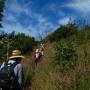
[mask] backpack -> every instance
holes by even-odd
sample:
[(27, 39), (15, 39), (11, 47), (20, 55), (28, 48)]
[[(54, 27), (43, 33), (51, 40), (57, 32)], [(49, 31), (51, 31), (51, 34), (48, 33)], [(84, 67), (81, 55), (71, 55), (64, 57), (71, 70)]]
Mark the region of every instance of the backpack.
[(15, 74), (14, 73), (14, 68), (17, 64), (17, 62), (16, 62), (12, 64), (10, 64), (6, 63), (2, 69), (0, 71), (0, 88), (10, 88), (11, 82), (11, 78), (16, 78)]

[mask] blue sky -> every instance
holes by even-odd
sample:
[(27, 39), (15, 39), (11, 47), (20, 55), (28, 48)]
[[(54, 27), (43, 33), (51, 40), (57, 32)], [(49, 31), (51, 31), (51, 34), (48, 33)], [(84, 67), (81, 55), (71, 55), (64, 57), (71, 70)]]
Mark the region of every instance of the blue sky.
[(37, 37), (38, 34), (42, 34), (40, 35), (45, 36), (48, 34), (46, 33), (50, 33), (58, 27), (61, 25), (59, 24), (64, 24), (64, 25), (68, 23), (71, 17), (72, 20), (78, 20), (82, 18), (86, 18), (89, 22), (90, 16), (90, 0), (6, 0), (5, 4), (4, 15), (2, 23), (3, 25), (3, 30), (6, 32), (12, 32), (14, 30), (16, 32), (21, 32), (31, 36)]

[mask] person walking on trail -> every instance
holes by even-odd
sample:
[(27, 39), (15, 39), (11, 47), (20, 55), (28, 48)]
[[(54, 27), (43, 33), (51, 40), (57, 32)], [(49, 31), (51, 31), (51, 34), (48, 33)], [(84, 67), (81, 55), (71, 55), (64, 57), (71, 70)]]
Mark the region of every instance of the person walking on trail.
[(40, 49), (41, 56), (45, 55), (44, 54), (44, 44), (41, 44)]
[(35, 59), (35, 63), (36, 67), (38, 62), (39, 62), (40, 58), (40, 54), (39, 49), (36, 49), (34, 57)]
[[(21, 55), (21, 51), (19, 50), (14, 50), (13, 49), (12, 54), (8, 59), (8, 60), (3, 63), (0, 68), (0, 74), (3, 74), (1, 75), (0, 76), (0, 86), (3, 86), (1, 87), (0, 88), (2, 88), (2, 90), (22, 90), (23, 81), (24, 77), (23, 72), (23, 67), (21, 63), (21, 60), (24, 59), (24, 56)], [(5, 75), (5, 72), (7, 72), (8, 71), (8, 76), (12, 75), (10, 78), (6, 79), (3, 79), (6, 77), (4, 77), (7, 73)], [(10, 71), (11, 67), (9, 66), (12, 66), (13, 70), (12, 71), (11, 69), (12, 73)], [(6, 71), (4, 70), (8, 70)], [(4, 68), (5, 67), (7, 68)], [(4, 80), (1, 80), (2, 79)], [(9, 82), (8, 80), (9, 79)], [(6, 80), (8, 81), (5, 81)]]

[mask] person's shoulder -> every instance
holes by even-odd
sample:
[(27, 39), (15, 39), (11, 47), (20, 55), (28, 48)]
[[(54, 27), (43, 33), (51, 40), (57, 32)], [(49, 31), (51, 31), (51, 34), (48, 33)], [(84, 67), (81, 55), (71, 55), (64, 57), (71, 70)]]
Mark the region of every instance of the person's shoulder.
[(20, 63), (18, 63), (17, 66), (18, 68), (22, 68), (22, 64)]
[(15, 63), (15, 60), (9, 60), (6, 62), (11, 63), (13, 63), (11, 64)]

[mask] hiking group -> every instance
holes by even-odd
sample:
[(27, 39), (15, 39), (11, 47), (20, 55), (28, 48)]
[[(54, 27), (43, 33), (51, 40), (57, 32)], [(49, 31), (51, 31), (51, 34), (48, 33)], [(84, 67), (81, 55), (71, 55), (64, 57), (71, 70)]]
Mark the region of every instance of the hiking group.
[(12, 54), (7, 60), (3, 62), (0, 68), (0, 88), (3, 90), (22, 90), (24, 76), (23, 71), (23, 67), (21, 63), (21, 60), (24, 59), (24, 56), (21, 55), (21, 51), (19, 50), (14, 50), (13, 49)]
[[(23, 65), (21, 63), (22, 60), (25, 59), (23, 55), (22, 55), (20, 50), (13, 50), (11, 55), (8, 59), (4, 61), (0, 67), (0, 89), (3, 90), (22, 90), (24, 85), (24, 80)], [(40, 49), (36, 49), (34, 57), (34, 61), (36, 66), (37, 66), (37, 64), (40, 60), (40, 59), (44, 54), (44, 46), (45, 45), (41, 44)]]
[(36, 67), (41, 58), (44, 54), (44, 44), (41, 44), (39, 49), (36, 49), (34, 56), (34, 60)]

